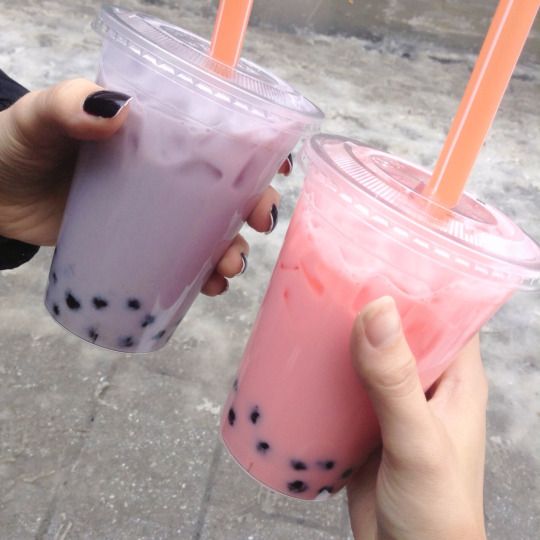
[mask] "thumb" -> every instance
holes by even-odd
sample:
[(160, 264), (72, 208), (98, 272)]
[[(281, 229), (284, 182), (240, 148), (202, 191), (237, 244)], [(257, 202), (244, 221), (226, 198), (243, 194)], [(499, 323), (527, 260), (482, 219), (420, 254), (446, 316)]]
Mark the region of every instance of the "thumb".
[(370, 399), (376, 415), (379, 421), (385, 454), (401, 458), (409, 456), (414, 459), (418, 452), (420, 446), (433, 431), (433, 418), (430, 411), (416, 370), (416, 363), (402, 330), (400, 318), (394, 300), (390, 297), (383, 297), (367, 305), (357, 318), (353, 329), (352, 342), (353, 361)]
[(67, 137), (81, 140), (97, 140), (109, 137), (119, 129), (127, 117), (127, 106), (132, 97), (122, 93), (107, 91), (92, 82), (82, 79), (75, 79), (60, 83), (49, 88), (27, 94), (16, 103), (10, 109), (18, 129), (25, 141), (42, 146), (59, 138)]

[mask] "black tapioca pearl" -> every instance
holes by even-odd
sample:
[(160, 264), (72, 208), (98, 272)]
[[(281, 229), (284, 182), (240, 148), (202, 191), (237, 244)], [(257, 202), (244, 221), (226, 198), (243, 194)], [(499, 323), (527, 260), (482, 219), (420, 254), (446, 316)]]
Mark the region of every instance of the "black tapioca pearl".
[(127, 336), (119, 339), (119, 345), (122, 347), (127, 347), (125, 348), (133, 347), (135, 344), (134, 338), (131, 336)]
[(78, 310), (81, 308), (81, 304), (79, 300), (76, 299), (70, 291), (67, 291), (66, 294), (65, 300), (67, 305), (69, 309), (74, 310)]
[(237, 392), (238, 391), (238, 387), (239, 383), (237, 378), (236, 378), (233, 383), (233, 390)]
[(228, 421), (230, 426), (233, 426), (236, 420), (236, 415), (235, 411), (233, 407), (231, 407), (228, 412)]
[(54, 303), (52, 307), (53, 311), (53, 313), (57, 316), (59, 316), (60, 312), (60, 308), (59, 308), (58, 304)]
[(51, 279), (53, 284), (56, 284), (58, 282), (58, 278), (56, 272), (53, 271), (51, 275)]
[(256, 447), (258, 452), (265, 454), (266, 453), (270, 450), (270, 444), (265, 441), (259, 441)]
[(308, 466), (303, 461), (297, 460), (291, 460), (291, 467), (295, 470), (299, 471), (302, 470), (307, 470), (308, 468)]
[(154, 340), (158, 340), (162, 338), (165, 335), (166, 331), (167, 330), (162, 330), (160, 331), (151, 338)]
[(150, 314), (146, 315), (142, 321), (141, 326), (141, 327), (145, 328), (155, 322), (155, 316), (154, 316)]
[(308, 490), (309, 489), (308, 485), (304, 482), (300, 480), (294, 480), (296, 481), (289, 482), (287, 485), (289, 491), (293, 493), (302, 493)]
[(334, 489), (333, 486), (323, 486), (318, 492), (319, 495), (324, 494), (329, 494), (333, 493)]
[(259, 420), (261, 415), (257, 406), (255, 406), (250, 414), (250, 419), (253, 424), (256, 424)]
[(321, 461), (317, 463), (318, 466), (326, 470), (331, 470), (334, 468), (335, 464), (335, 462), (331, 460), (327, 460), (325, 461)]
[(134, 298), (129, 298), (127, 301), (127, 307), (130, 309), (135, 311), (140, 309), (141, 307), (141, 303), (138, 299)]
[(348, 468), (342, 473), (341, 478), (344, 479), (348, 478), (352, 475), (353, 471), (353, 468)]
[(100, 310), (106, 308), (108, 305), (108, 301), (101, 297), (94, 297), (92, 301), (95, 308), (95, 309)]
[(96, 329), (94, 328), (90, 328), (88, 331), (88, 336), (93, 343), (95, 343), (97, 340), (99, 336)]

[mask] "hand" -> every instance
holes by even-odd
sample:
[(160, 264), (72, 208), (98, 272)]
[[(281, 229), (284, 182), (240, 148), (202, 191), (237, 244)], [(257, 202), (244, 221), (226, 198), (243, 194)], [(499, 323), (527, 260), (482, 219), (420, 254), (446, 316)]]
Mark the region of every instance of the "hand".
[[(67, 81), (47, 89), (26, 94), (12, 106), (0, 113), (0, 236), (19, 240), (37, 245), (55, 245), (57, 238), (73, 173), (79, 141), (107, 139), (122, 126), (129, 112), (128, 96), (118, 95), (116, 101), (101, 102), (101, 107), (96, 107), (96, 99), (86, 99), (103, 89), (88, 81), (80, 79)], [(203, 292), (211, 296), (219, 294), (227, 289), (227, 279), (245, 271), (249, 246), (242, 236), (238, 235), (220, 261), (214, 273), (203, 288)], [(259, 232), (271, 232), (276, 225), (279, 194), (270, 186), (263, 194), (248, 220), (248, 224)], [(289, 158), (278, 171), (288, 175), (293, 164)]]
[(382, 447), (355, 476), (348, 487), (350, 518), (356, 540), (485, 540), (483, 510), (483, 480), (485, 445), (485, 421), (487, 398), (487, 384), (481, 361), (478, 336), (474, 337), (457, 356), (454, 362), (430, 391), (429, 400), (424, 394), (417, 373), (414, 359), (401, 329), (400, 319), (392, 299), (386, 296), (367, 306), (356, 321), (352, 339), (353, 360), (371, 400), (381, 428)]

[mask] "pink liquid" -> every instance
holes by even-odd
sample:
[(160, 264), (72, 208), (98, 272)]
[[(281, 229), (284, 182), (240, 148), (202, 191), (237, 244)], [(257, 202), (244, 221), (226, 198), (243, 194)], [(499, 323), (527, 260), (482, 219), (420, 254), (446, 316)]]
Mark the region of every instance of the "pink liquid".
[(352, 365), (349, 349), (350, 335), (354, 319), (365, 303), (384, 295), (393, 295), (403, 320), (403, 328), (416, 357), (423, 384), (426, 390), (446, 368), (453, 356), (510, 295), (510, 290), (437, 264), (364, 222), (362, 226), (351, 215), (346, 201), (335, 194), (328, 194), (316, 180), (312, 170), (294, 215), (268, 290), (252, 332), (237, 379), (224, 408), (222, 423), (223, 441), (233, 456), (248, 473), (267, 486), (281, 493), (304, 499), (321, 499), (339, 491), (379, 442), (378, 426), (366, 395)]

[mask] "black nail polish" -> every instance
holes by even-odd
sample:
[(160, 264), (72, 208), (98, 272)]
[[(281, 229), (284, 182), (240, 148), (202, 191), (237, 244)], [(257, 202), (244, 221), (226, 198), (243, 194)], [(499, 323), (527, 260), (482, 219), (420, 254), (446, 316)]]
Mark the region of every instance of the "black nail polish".
[(293, 169), (293, 159), (292, 154), (289, 154), (286, 159), (284, 163), (284, 166), (286, 163), (286, 168), (284, 171), (281, 167), (279, 172), (285, 176), (289, 176)]
[(105, 118), (112, 118), (117, 115), (120, 110), (124, 107), (131, 98), (130, 96), (122, 93), (103, 90), (89, 95), (85, 100), (83, 106), (83, 110), (90, 115)]
[(289, 163), (289, 174), (292, 171), (293, 167), (293, 157), (291, 153), (290, 152), (287, 159)]
[(247, 256), (242, 252), (240, 254), (242, 261), (242, 267), (239, 273), (239, 275), (241, 275), (245, 273), (247, 269), (248, 265)]
[(269, 234), (274, 231), (277, 225), (278, 219), (278, 210), (277, 206), (273, 203), (270, 214), (271, 221), (270, 226), (267, 232), (267, 234)]

